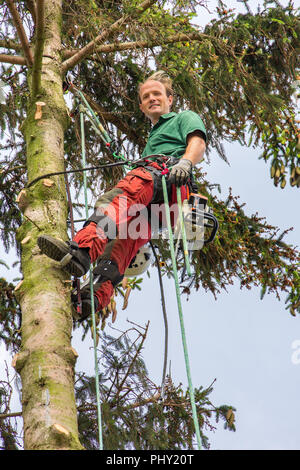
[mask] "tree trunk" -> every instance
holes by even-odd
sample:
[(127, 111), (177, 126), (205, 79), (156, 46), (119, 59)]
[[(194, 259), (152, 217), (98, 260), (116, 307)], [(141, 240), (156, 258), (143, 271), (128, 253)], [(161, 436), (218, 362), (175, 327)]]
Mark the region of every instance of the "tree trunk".
[[(22, 344), (20, 352), (14, 359), (15, 368), (20, 373), (22, 382), (22, 405), (24, 424), (24, 448), (38, 450), (53, 449), (82, 449), (78, 436), (77, 420), (74, 390), (74, 367), (76, 359), (76, 353), (71, 346), (72, 318), (70, 304), (70, 278), (56, 263), (40, 253), (37, 244), (37, 237), (43, 232), (67, 240), (66, 228), (67, 206), (63, 176), (56, 176), (49, 179), (42, 179), (31, 187), (22, 191), (18, 198), (20, 207), (24, 214), (24, 221), (18, 232), (18, 240), (21, 244), (23, 281), (17, 286), (15, 291), (21, 306), (22, 314)], [(64, 131), (68, 123), (68, 118), (62, 92), (61, 59), (60, 55), (61, 39), (61, 0), (45, 2), (44, 50), (39, 73), (34, 72), (30, 78), (31, 86), (27, 117), (22, 127), (27, 146), (28, 181), (46, 173), (64, 170)], [(39, 77), (39, 83), (32, 84)], [(35, 104), (43, 101), (43, 106)]]

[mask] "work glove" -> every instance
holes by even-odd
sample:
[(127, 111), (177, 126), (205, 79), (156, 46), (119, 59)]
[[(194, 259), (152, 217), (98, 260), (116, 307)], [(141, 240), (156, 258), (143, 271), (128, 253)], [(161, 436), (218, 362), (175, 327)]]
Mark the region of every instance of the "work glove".
[(188, 181), (191, 175), (191, 171), (193, 166), (191, 161), (186, 159), (180, 159), (179, 162), (172, 167), (169, 174), (169, 181), (177, 186), (181, 186), (185, 185)]

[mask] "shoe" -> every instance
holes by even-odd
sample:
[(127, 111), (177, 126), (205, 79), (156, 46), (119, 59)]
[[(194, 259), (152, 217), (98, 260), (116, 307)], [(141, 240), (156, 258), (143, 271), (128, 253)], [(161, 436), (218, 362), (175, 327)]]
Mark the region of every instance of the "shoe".
[[(86, 319), (86, 318), (92, 314), (92, 302), (90, 292), (90, 290), (86, 289), (82, 292), (81, 293), (80, 298), (81, 302), (79, 306), (78, 303), (78, 298), (76, 295), (72, 294), (71, 298), (73, 306), (73, 312), (72, 312), (74, 321), (75, 320), (81, 322)], [(96, 313), (99, 309), (99, 303), (98, 299), (94, 294), (94, 312)]]
[(77, 277), (83, 276), (89, 269), (91, 261), (89, 255), (85, 249), (80, 248), (76, 242), (65, 242), (48, 235), (43, 235), (38, 237), (37, 243), (42, 253), (54, 260), (60, 262), (61, 266), (71, 275)]

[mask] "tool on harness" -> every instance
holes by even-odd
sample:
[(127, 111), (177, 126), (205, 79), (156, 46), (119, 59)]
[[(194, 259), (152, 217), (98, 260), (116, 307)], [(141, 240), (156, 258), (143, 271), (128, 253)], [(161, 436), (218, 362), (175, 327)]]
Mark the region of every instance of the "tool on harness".
[[(214, 216), (213, 211), (208, 205), (208, 198), (201, 194), (191, 193), (188, 200), (183, 201), (182, 206), (182, 212), (188, 250), (189, 252), (202, 249), (204, 245), (212, 242), (216, 235), (219, 226), (217, 218)], [(182, 229), (179, 218), (178, 219), (174, 232), (174, 237), (177, 241), (175, 253), (177, 254), (180, 242), (183, 238)]]
[(124, 274), (125, 277), (132, 277), (143, 274), (146, 270), (150, 267), (151, 261), (152, 250), (148, 244), (146, 244), (139, 249), (137, 253), (131, 261), (129, 265)]

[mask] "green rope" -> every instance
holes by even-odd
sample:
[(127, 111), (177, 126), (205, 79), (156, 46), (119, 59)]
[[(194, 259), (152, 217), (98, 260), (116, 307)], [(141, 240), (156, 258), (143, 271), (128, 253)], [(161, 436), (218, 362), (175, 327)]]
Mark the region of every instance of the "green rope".
[[(91, 295), (92, 317), (93, 335), (94, 351), (95, 373), (96, 389), (97, 407), (99, 443), (99, 449), (103, 451), (102, 423), (101, 410), (101, 403), (99, 389), (99, 374), (98, 365), (97, 348), (96, 325), (95, 315), (94, 298), (93, 273), (93, 268), (91, 265), (90, 270), (90, 289)], [(84, 115), (82, 111), (80, 113), (81, 139), (82, 155), (82, 165), (84, 169), (86, 166), (85, 137), (84, 126)], [(84, 188), (85, 208), (86, 216), (87, 220), (89, 215), (88, 213), (87, 182), (86, 172), (83, 172)]]
[(169, 237), (169, 243), (171, 255), (174, 276), (178, 309), (184, 353), (185, 362), (186, 366), (186, 370), (189, 387), (189, 391), (193, 418), (196, 435), (197, 439), (198, 447), (199, 451), (201, 447), (201, 441), (200, 432), (196, 409), (194, 393), (191, 376), (189, 361), (186, 338), (184, 322), (181, 302), (179, 285), (178, 274), (175, 255), (174, 249), (174, 245), (170, 213), (170, 209), (169, 205), (168, 198), (167, 186), (165, 177), (163, 174), (162, 180), (166, 218), (168, 227)]
[[(77, 94), (80, 98), (85, 104), (86, 109), (81, 102), (79, 109), (83, 109), (87, 118), (88, 118), (93, 128), (103, 141), (106, 146), (110, 149), (114, 158), (125, 161), (128, 159), (123, 155), (119, 155), (111, 150), (111, 146), (112, 140), (109, 136), (100, 122), (96, 114), (93, 110), (80, 90), (75, 89)], [(127, 170), (133, 169), (129, 166), (124, 165)]]
[(110, 143), (112, 141), (102, 125), (99, 120), (96, 114), (91, 107), (81, 91), (75, 88), (76, 92), (80, 97), (85, 104), (88, 109), (96, 122), (98, 127), (104, 138), (106, 143)]
[(180, 186), (176, 188), (177, 194), (177, 199), (178, 209), (180, 221), (181, 228), (181, 232), (183, 244), (183, 248), (187, 273), (190, 277), (191, 275), (191, 269), (187, 244), (186, 233), (183, 217), (181, 194)]

